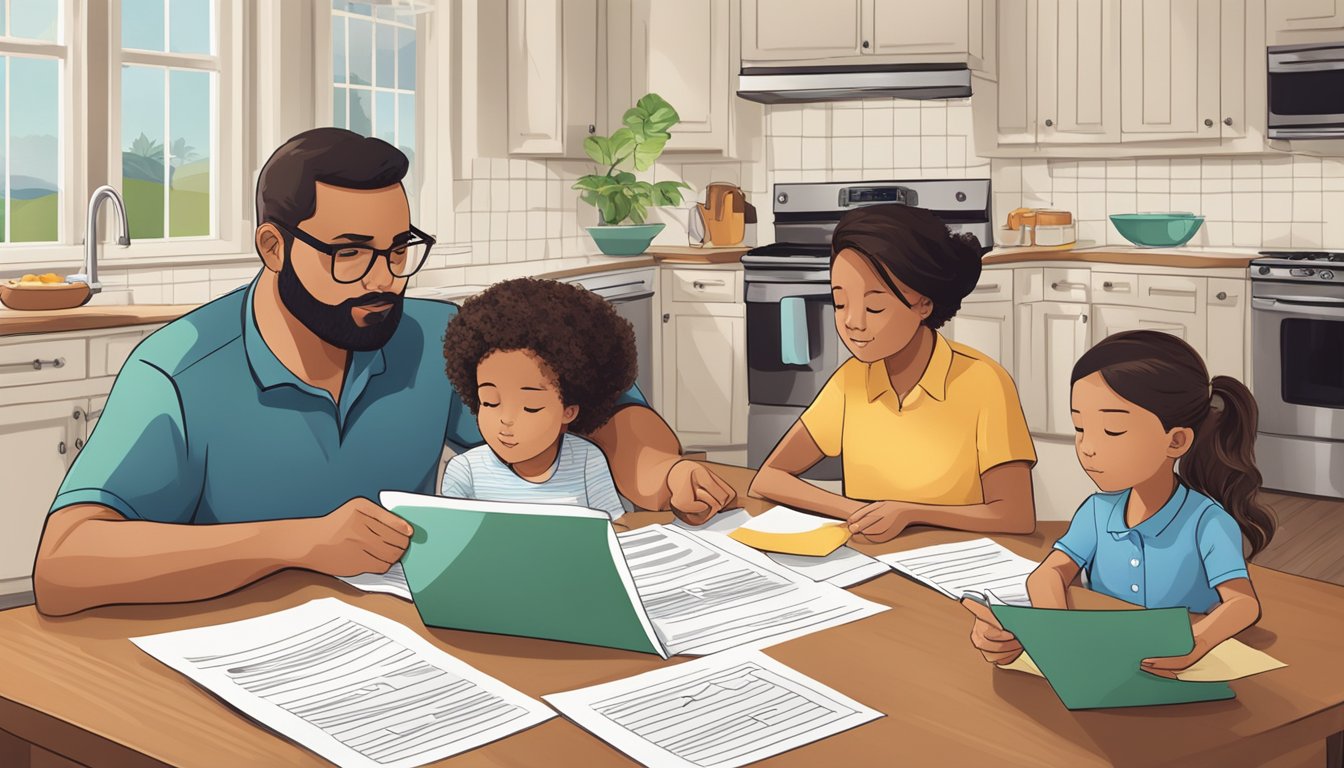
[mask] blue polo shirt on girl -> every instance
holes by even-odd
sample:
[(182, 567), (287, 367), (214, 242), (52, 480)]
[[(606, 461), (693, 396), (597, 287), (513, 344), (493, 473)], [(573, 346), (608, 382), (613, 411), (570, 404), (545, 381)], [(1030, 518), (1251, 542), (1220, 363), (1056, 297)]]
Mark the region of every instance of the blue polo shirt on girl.
[(1131, 529), (1125, 522), (1125, 511), (1130, 491), (1092, 494), (1079, 508), (1066, 534), (1053, 546), (1073, 559), (1087, 573), (1090, 589), (1148, 608), (1183, 607), (1192, 612), (1207, 613), (1221, 601), (1216, 586), (1235, 578), (1248, 578), (1240, 528), (1230, 514), (1215, 501), (1179, 482), (1171, 499), (1154, 515)]

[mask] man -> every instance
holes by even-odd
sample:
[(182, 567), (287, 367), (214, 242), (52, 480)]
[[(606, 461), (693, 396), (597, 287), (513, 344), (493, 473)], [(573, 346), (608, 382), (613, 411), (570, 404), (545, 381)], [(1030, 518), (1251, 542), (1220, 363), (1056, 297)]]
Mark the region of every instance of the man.
[[(33, 572), (38, 609), (57, 616), (104, 604), (189, 601), (217, 596), (287, 567), (338, 575), (385, 571), (402, 556), (413, 529), (373, 501), (384, 488), (432, 493), (444, 443), (459, 450), (482, 443), (476, 424), (444, 373), (441, 339), (457, 308), (447, 303), (403, 298), (408, 279), (422, 264), (434, 240), (412, 226), (403, 186), (408, 160), (390, 144), (340, 129), (322, 128), (299, 134), (273, 153), (258, 178), (255, 246), (264, 266), (253, 283), (201, 307), (148, 337), (123, 365), (97, 429), (67, 475), (51, 508)], [(589, 436), (607, 455), (620, 491), (646, 509), (669, 507), (691, 523), (706, 520), (734, 498), (731, 488), (705, 467), (682, 459), (675, 435), (633, 388), (612, 420)]]

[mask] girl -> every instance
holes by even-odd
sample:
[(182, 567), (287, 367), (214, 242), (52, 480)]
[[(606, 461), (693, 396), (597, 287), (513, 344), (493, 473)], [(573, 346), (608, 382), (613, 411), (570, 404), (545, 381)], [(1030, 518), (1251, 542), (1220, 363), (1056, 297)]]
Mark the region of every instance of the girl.
[(450, 459), (440, 488), (443, 496), (576, 504), (606, 512), (613, 520), (625, 513), (604, 455), (594, 444), (572, 433), (589, 433), (605, 424), (616, 410), (619, 397), (636, 381), (637, 359), (633, 329), (605, 300), (575, 285), (524, 277), (499, 283), (467, 301), (448, 327), (444, 342), (447, 375), (476, 418), (485, 444)]
[[(1243, 384), (1227, 376), (1210, 377), (1196, 350), (1175, 336), (1152, 330), (1113, 334), (1086, 352), (1072, 370), (1072, 408), (1078, 460), (1100, 490), (1081, 505), (1069, 528), (1027, 582), (1033, 607), (1066, 608), (1066, 588), (1083, 571), (1091, 589), (1147, 608), (1184, 607), (1193, 614), (1194, 651), (1184, 656), (1143, 660), (1144, 670), (1168, 676), (1193, 664), (1214, 647), (1257, 621), (1261, 610), (1243, 558), (1243, 535), (1252, 558), (1269, 544), (1277, 526), (1271, 510), (1256, 498), (1262, 478), (1253, 461), (1258, 412), (1253, 396)], [(976, 624), (976, 644), (992, 662), (1007, 663), (1019, 653), (1009, 633)]]
[[(953, 236), (939, 219), (925, 210), (893, 204), (863, 207), (846, 214), (838, 223), (832, 238), (831, 281), (836, 330), (854, 359), (844, 362), (766, 460), (752, 484), (751, 493), (794, 507), (846, 519), (850, 530), (876, 542), (892, 539), (909, 525), (922, 524), (986, 532), (1028, 533), (1035, 523), (1030, 471), (1036, 457), (1013, 381), (999, 364), (973, 349), (947, 340), (936, 331), (953, 316), (979, 279), (981, 250), (973, 235)], [(844, 496), (827, 492), (797, 477), (825, 456), (842, 456)]]

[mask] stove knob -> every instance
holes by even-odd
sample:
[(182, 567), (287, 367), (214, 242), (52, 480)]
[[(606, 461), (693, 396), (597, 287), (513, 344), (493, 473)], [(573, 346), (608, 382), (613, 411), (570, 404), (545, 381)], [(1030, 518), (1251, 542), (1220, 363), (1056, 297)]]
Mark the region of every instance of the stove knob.
[(1290, 270), (1290, 275), (1296, 277), (1311, 277), (1315, 275), (1315, 270), (1311, 268), (1294, 268)]
[(1320, 278), (1327, 280), (1332, 280), (1334, 276), (1332, 271), (1328, 270), (1324, 270), (1319, 273)]
[(788, 194), (780, 192), (776, 199), (779, 204), (785, 204), (788, 202), (789, 198)]
[(1266, 266), (1260, 266), (1258, 270), (1259, 274), (1264, 275), (1268, 275), (1271, 271), (1270, 267)]

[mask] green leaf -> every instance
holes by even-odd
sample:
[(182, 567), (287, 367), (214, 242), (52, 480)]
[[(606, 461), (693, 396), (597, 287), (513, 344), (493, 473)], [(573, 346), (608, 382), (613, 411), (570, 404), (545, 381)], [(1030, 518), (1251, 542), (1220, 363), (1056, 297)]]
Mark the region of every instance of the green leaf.
[(609, 140), (609, 147), (612, 160), (608, 165), (619, 160), (623, 159), (631, 153), (639, 140), (630, 128), (621, 128), (613, 132)]
[(615, 208), (612, 199), (608, 197), (599, 197), (597, 201), (597, 205), (603, 224), (615, 224)]
[(632, 173), (627, 171), (623, 171), (616, 174), (615, 179), (616, 182), (622, 184), (631, 184), (636, 182), (636, 176)]
[(615, 216), (609, 223), (618, 224), (625, 220), (630, 214), (632, 206), (631, 201), (626, 197), (622, 195), (611, 197)]
[(634, 155), (634, 163), (636, 170), (643, 171), (651, 167), (662, 152), (667, 142), (667, 135), (652, 136), (637, 146)]
[(580, 190), (595, 191), (612, 182), (609, 176), (596, 175), (594, 174), (581, 177), (573, 185), (572, 189)]
[(682, 195), (680, 190), (684, 188), (689, 189), (689, 185), (681, 182), (666, 181), (653, 184), (652, 200), (655, 206), (679, 206), (682, 201)]
[(601, 165), (610, 166), (613, 162), (611, 141), (608, 137), (596, 136), (589, 136), (584, 141), (584, 148), (587, 155), (595, 162)]
[(632, 201), (630, 218), (634, 224), (644, 224), (647, 218), (647, 206), (639, 200)]

